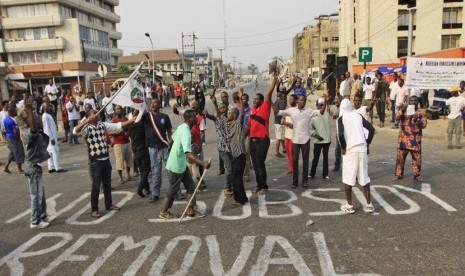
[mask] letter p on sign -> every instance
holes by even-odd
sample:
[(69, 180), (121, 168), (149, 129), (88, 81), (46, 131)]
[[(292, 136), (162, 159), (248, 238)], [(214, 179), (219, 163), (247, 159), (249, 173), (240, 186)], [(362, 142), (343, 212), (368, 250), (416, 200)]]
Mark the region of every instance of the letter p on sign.
[(359, 62), (372, 62), (372, 59), (373, 51), (372, 47), (360, 47), (359, 50)]

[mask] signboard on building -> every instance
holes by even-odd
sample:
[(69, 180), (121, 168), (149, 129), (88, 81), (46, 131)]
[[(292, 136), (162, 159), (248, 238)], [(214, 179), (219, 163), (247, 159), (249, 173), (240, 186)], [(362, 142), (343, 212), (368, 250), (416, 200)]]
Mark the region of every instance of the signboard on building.
[(22, 73), (25, 78), (44, 78), (57, 76), (61, 76), (62, 74), (61, 70), (59, 69), (55, 70), (45, 70), (29, 71), (25, 71)]
[(446, 59), (442, 58), (421, 58), (409, 57), (407, 60), (407, 80), (406, 84), (408, 88), (427, 89), (445, 89), (449, 90), (451, 87), (459, 85), (460, 81), (465, 80), (465, 58)]

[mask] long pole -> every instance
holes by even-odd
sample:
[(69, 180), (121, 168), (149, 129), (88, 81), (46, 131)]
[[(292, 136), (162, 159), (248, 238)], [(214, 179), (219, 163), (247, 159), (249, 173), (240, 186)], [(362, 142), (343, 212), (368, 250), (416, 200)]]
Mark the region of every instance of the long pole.
[(318, 66), (318, 75), (320, 81), (322, 77), (321, 74), (321, 45), (322, 41), (321, 36), (321, 17), (319, 17), (319, 35), (318, 42), (319, 46), (318, 58), (319, 65)]
[(184, 73), (185, 67), (184, 52), (184, 35), (182, 32), (182, 69), (183, 81), (184, 79)]
[(194, 67), (194, 77), (196, 81), (197, 79), (197, 75), (196, 60), (195, 44), (195, 38), (196, 40), (195, 33), (193, 32), (193, 51)]
[(414, 8), (410, 8), (408, 9), (409, 13), (409, 17), (408, 34), (408, 50), (407, 55), (408, 57), (412, 56), (413, 48), (413, 11), (416, 9)]

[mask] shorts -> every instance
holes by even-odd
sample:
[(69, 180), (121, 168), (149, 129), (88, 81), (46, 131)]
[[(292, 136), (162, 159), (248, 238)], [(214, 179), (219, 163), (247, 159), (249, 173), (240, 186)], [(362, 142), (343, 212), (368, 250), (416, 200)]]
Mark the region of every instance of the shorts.
[(285, 140), (285, 135), (284, 137), (285, 131), (285, 126), (280, 124), (273, 124), (275, 125), (275, 129), (276, 139), (279, 140)]
[(10, 151), (10, 153), (8, 157), (8, 161), (14, 161), (18, 164), (23, 164), (25, 159), (25, 153), (24, 148), (22, 142), (18, 139), (7, 139), (7, 144), (8, 148)]
[(347, 185), (354, 186), (357, 179), (358, 179), (358, 183), (362, 186), (364, 186), (370, 183), (370, 179), (368, 175), (368, 158), (366, 150), (365, 152), (349, 152), (342, 156), (343, 160), (342, 169), (342, 182)]
[(114, 149), (116, 164), (116, 170), (123, 170), (126, 168), (132, 168), (133, 162), (133, 158), (132, 151), (131, 147), (129, 143), (125, 144), (116, 144), (114, 145)]

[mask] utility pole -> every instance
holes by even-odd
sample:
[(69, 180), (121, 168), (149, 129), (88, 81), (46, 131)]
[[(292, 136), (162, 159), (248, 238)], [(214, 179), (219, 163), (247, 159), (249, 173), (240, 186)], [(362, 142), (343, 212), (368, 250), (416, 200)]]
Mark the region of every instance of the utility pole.
[(408, 51), (407, 56), (410, 57), (412, 56), (413, 48), (413, 13), (416, 9), (416, 7), (410, 7), (412, 8), (408, 8), (409, 15), (408, 34)]
[(194, 31), (192, 34), (193, 44), (193, 50), (194, 66), (194, 76), (197, 81), (197, 75), (196, 60), (195, 44), (195, 39), (196, 39)]
[(185, 67), (184, 52), (184, 35), (182, 31), (182, 69), (183, 81), (184, 79), (184, 73)]
[(235, 56), (232, 57), (233, 61), (233, 74), (235, 77), (236, 71), (235, 71), (236, 57)]
[(238, 62), (239, 66), (239, 73), (242, 78), (242, 64), (244, 64), (240, 61)]

